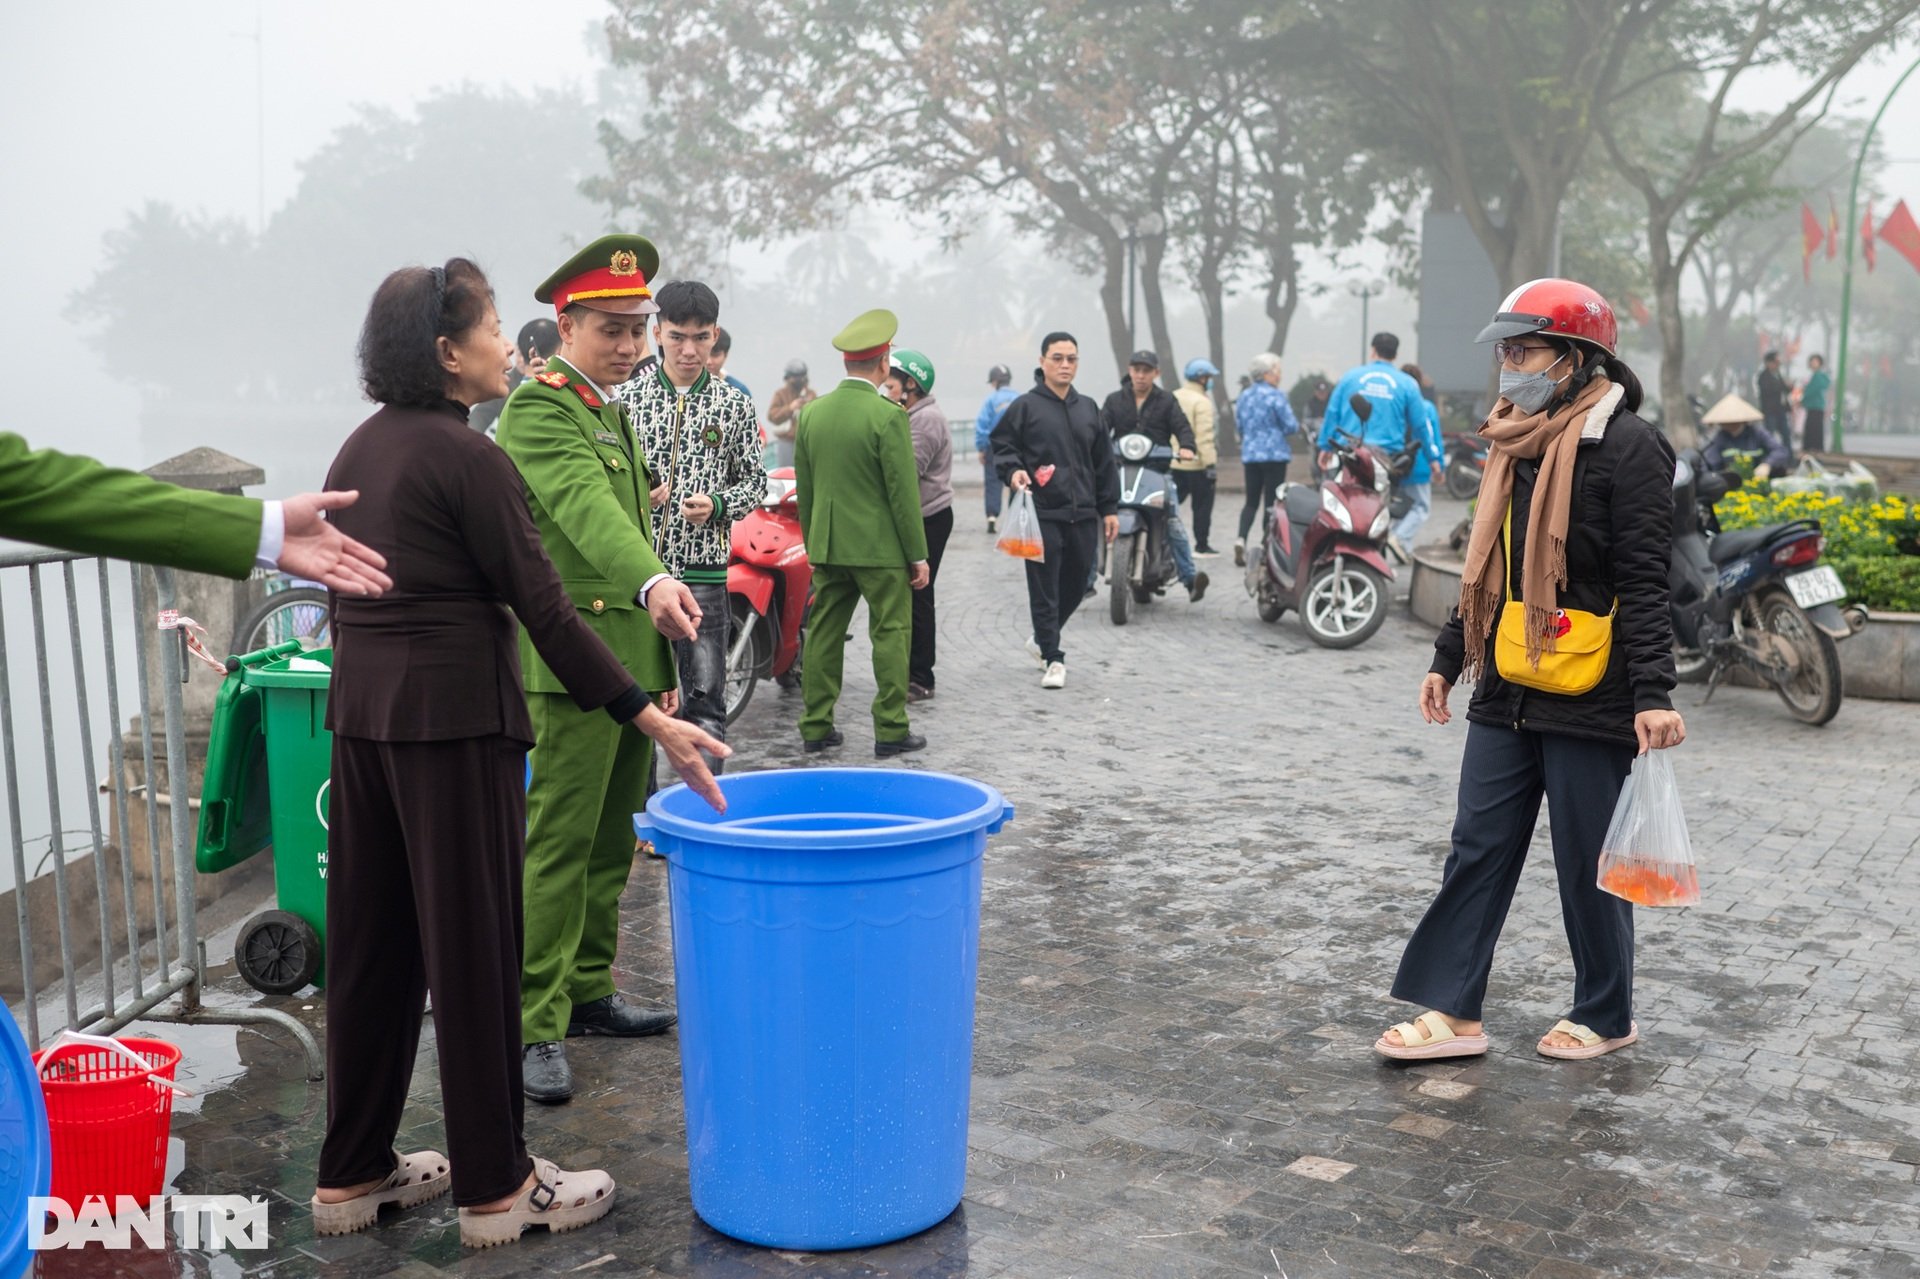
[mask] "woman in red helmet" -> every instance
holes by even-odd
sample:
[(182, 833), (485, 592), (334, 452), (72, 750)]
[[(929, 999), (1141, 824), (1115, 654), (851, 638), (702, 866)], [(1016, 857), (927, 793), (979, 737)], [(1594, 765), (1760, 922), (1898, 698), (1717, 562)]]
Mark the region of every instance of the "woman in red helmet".
[[(1436, 655), (1419, 693), (1419, 709), (1428, 723), (1449, 723), (1448, 695), (1461, 677), (1474, 678), (1452, 841), (1441, 888), (1407, 944), (1391, 993), (1430, 1010), (1383, 1033), (1374, 1048), (1388, 1058), (1422, 1060), (1483, 1055), (1489, 1048), (1481, 1013), (1491, 960), (1544, 799), (1548, 806), (1560, 900), (1576, 973), (1571, 1009), (1536, 1045), (1542, 1055), (1561, 1058), (1596, 1057), (1634, 1042), (1632, 906), (1596, 887), (1598, 855), (1620, 788), (1637, 753), (1679, 745), (1685, 728), (1669, 697), (1676, 680), (1667, 602), (1674, 453), (1661, 435), (1637, 415), (1641, 384), (1617, 355), (1615, 314), (1595, 291), (1571, 280), (1533, 280), (1511, 293), (1477, 340), (1494, 343), (1501, 395), (1480, 432), (1492, 445), (1466, 554), (1459, 607), (1436, 641)], [(1611, 641), (1599, 681), (1566, 677), (1551, 656), (1575, 619)], [(1512, 644), (1496, 648), (1495, 629), (1507, 601), (1522, 602)]]

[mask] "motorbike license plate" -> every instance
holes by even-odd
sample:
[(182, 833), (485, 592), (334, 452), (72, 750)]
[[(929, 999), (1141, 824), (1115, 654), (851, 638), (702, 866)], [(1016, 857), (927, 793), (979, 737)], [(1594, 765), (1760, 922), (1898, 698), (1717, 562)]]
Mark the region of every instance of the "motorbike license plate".
[(1822, 565), (1787, 577), (1784, 580), (1796, 604), (1805, 609), (1843, 599), (1847, 593), (1834, 568)]

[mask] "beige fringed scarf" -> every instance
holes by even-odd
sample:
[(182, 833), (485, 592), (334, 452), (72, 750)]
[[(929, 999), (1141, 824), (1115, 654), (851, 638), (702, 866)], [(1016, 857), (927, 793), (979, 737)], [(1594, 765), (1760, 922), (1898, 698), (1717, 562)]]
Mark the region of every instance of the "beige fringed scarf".
[(1552, 647), (1550, 620), (1558, 610), (1557, 591), (1567, 582), (1566, 551), (1576, 453), (1581, 438), (1599, 438), (1625, 392), (1598, 371), (1572, 401), (1529, 416), (1502, 398), (1479, 432), (1492, 442), (1466, 553), (1459, 608), (1465, 631), (1464, 679), (1478, 677), (1487, 660), (1487, 639), (1504, 601), (1509, 573), (1502, 544), (1503, 523), (1513, 492), (1513, 466), (1520, 459), (1538, 459), (1539, 468), (1532, 492), (1524, 542), (1522, 591), (1530, 663), (1537, 668), (1541, 654)]

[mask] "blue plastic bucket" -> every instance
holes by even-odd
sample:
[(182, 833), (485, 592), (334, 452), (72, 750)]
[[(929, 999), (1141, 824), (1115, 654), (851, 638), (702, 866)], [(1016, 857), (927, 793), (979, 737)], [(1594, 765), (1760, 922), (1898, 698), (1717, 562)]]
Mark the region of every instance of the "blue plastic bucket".
[(39, 1223), (29, 1221), (28, 1198), (48, 1196), (51, 1179), (51, 1144), (39, 1078), (26, 1043), (12, 1015), (0, 1016), (0, 1279), (10, 1279), (25, 1274), (30, 1262), (29, 1228)]
[(723, 817), (680, 784), (655, 794), (634, 827), (668, 859), (692, 1204), (714, 1229), (752, 1244), (820, 1251), (868, 1246), (912, 1235), (941, 1221), (959, 1204), (964, 1184), (982, 861), (985, 843), (1014, 813), (997, 789), (965, 778), (903, 769), (809, 769), (730, 774), (719, 779), (730, 809)]

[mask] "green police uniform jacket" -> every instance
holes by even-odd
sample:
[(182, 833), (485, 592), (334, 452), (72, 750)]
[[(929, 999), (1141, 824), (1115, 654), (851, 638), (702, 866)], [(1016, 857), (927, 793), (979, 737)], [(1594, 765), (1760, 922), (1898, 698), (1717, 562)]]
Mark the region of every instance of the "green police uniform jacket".
[(146, 562), (232, 578), (245, 578), (252, 570), (262, 531), (262, 501), (237, 496), (184, 489), (134, 472), (113, 468), (90, 458), (31, 448), (19, 435), (0, 432), (0, 536), (87, 554)]
[[(635, 460), (633, 432), (618, 401), (605, 400), (579, 372), (557, 358), (548, 362), (547, 372), (524, 381), (511, 394), (498, 422), (497, 441), (520, 472), (541, 539), (574, 605), (643, 689), (656, 692), (675, 687), (672, 651), (636, 598), (643, 585), (666, 570), (653, 548), (649, 516), (649, 481), (643, 461)], [(520, 652), (528, 693), (565, 693), (567, 688), (534, 650), (523, 631)]]
[(851, 567), (903, 567), (928, 558), (911, 430), (905, 410), (882, 397), (871, 383), (850, 377), (832, 391), (812, 401), (799, 411), (795, 450), (796, 493), (803, 538), (812, 564)]

